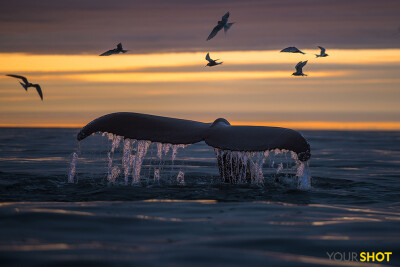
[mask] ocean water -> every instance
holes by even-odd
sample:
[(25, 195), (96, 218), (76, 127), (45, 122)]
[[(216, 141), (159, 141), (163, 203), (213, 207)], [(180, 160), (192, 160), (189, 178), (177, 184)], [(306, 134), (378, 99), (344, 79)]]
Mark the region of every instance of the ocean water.
[[(206, 265), (221, 266), (267, 265), (276, 266), (359, 266), (400, 265), (400, 132), (322, 131), (301, 131), (311, 145), (312, 155), (309, 165), (312, 177), (310, 190), (298, 189), (296, 177), (292, 174), (276, 174), (278, 161), (266, 161), (264, 173), (264, 184), (227, 184), (220, 181), (214, 150), (203, 142), (178, 149), (175, 160), (158, 161), (156, 145), (150, 146), (142, 165), (140, 183), (131, 184), (132, 174), (126, 186), (121, 166), (123, 154), (122, 145), (112, 154), (108, 154), (112, 143), (102, 135), (91, 136), (81, 142), (73, 183), (67, 183), (73, 153), (78, 151), (76, 136), (78, 129), (48, 129), (0, 128), (0, 266), (28, 265), (32, 266), (76, 264), (102, 266), (160, 266), (202, 266)], [(358, 262), (360, 252), (392, 252), (389, 262)], [(154, 169), (159, 169), (160, 181), (155, 181)], [(107, 179), (114, 169), (115, 182)], [(340, 252), (333, 260), (328, 257), (332, 253)], [(347, 262), (352, 252), (358, 256)], [(109, 158), (114, 161), (109, 169)]]

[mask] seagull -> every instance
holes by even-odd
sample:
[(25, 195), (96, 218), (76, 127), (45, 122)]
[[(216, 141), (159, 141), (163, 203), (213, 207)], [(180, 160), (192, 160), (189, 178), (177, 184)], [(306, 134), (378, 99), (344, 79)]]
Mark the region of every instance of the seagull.
[(295, 66), (296, 72), (295, 72), (291, 75), (298, 76), (307, 76), (307, 75), (303, 73), (302, 68), (306, 65), (308, 61), (301, 61)]
[(299, 48), (293, 47), (288, 47), (284, 49), (279, 52), (284, 52), (297, 53), (306, 54), (298, 49)]
[(208, 52), (205, 59), (209, 62), (206, 66), (212, 67), (213, 66), (222, 64), (224, 62), (221, 62), (217, 63), (216, 61), (220, 59), (218, 59), (214, 60), (210, 58), (209, 54)]
[(222, 18), (220, 22), (219, 20), (217, 26), (215, 26), (210, 34), (207, 39), (207, 41), (211, 39), (216, 36), (218, 32), (224, 28), (224, 32), (226, 33), (234, 23), (228, 23), (228, 19), (230, 14), (228, 11)]
[(20, 83), (27, 92), (28, 87), (35, 87), (42, 101), (43, 101), (43, 96), (41, 88), (39, 84), (33, 84), (29, 82), (28, 81), (26, 77), (17, 75), (9, 74), (5, 76), (8, 76), (20, 79), (25, 83)]
[(120, 42), (117, 46), (117, 48), (109, 50), (101, 54), (100, 56), (107, 56), (121, 53), (125, 53), (129, 50), (123, 50), (122, 45)]
[(326, 57), (329, 55), (325, 53), (325, 48), (324, 48), (320, 46), (318, 46), (321, 50), (320, 55), (316, 54), (315, 54), (317, 58), (320, 57)]

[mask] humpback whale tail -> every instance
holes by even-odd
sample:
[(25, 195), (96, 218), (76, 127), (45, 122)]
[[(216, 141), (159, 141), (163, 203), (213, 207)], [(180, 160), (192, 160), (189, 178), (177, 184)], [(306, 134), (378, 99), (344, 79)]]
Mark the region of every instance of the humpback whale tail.
[[(143, 143), (143, 151), (147, 151), (148, 144), (154, 142), (161, 144), (169, 144), (178, 147), (203, 141), (208, 145), (214, 148), (216, 154), (220, 175), (225, 182), (251, 182), (255, 179), (260, 183), (263, 163), (262, 157), (272, 151), (276, 153), (290, 152), (292, 157), (301, 164), (307, 162), (311, 156), (309, 142), (298, 132), (290, 129), (275, 127), (247, 126), (231, 126), (227, 119), (219, 118), (212, 123), (204, 123), (195, 121), (172, 118), (136, 113), (121, 112), (105, 115), (94, 120), (81, 129), (77, 136), (79, 142), (94, 133), (101, 132), (132, 140), (141, 140), (148, 143)], [(255, 151), (259, 154), (260, 160), (248, 160)]]

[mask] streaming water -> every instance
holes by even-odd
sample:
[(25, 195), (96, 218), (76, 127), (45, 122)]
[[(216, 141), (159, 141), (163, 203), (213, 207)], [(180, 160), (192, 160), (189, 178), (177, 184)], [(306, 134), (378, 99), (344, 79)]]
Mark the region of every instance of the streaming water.
[(79, 157), (77, 152), (74, 152), (72, 156), (72, 158), (69, 171), (68, 180), (69, 183), (74, 183), (74, 179), (76, 170), (76, 165)]
[[(107, 181), (110, 183), (120, 183), (129, 184), (129, 176), (131, 175), (131, 185), (139, 185), (144, 182), (157, 184), (162, 180), (173, 181), (172, 177), (176, 177), (175, 183), (181, 185), (185, 185), (184, 174), (184, 166), (174, 166), (180, 149), (184, 150), (187, 145), (181, 144), (154, 143), (156, 154), (154, 159), (152, 155), (152, 142), (145, 140), (134, 140), (107, 133), (102, 135), (107, 137), (110, 143), (110, 148), (107, 154)], [(216, 148), (214, 150), (217, 159), (220, 176), (220, 182), (224, 182), (234, 184), (243, 184), (247, 183), (261, 185), (267, 180), (277, 181), (297, 178), (297, 185), (299, 189), (310, 189), (311, 185), (311, 177), (308, 166), (308, 162), (304, 163), (298, 160), (297, 154), (291, 151), (275, 149), (273, 150), (252, 152), (223, 150)], [(74, 178), (78, 156), (77, 152), (73, 154), (68, 177), (68, 182), (72, 183), (76, 182)], [(142, 168), (147, 154), (150, 149), (150, 155), (147, 159), (147, 172), (143, 173), (144, 177), (142, 179)], [(121, 154), (121, 164), (114, 160), (117, 154)], [(122, 151), (118, 150), (123, 139)], [(165, 162), (169, 162), (167, 168)]]
[(146, 154), (151, 143), (150, 141), (143, 140), (139, 140), (137, 143), (135, 158), (133, 162), (132, 169), (132, 185), (141, 183), (140, 182), (140, 178), (141, 180), (140, 174), (142, 167), (143, 160), (146, 155)]
[(177, 177), (177, 184), (182, 185), (184, 185), (185, 184), (184, 179), (184, 173), (183, 171), (179, 171)]

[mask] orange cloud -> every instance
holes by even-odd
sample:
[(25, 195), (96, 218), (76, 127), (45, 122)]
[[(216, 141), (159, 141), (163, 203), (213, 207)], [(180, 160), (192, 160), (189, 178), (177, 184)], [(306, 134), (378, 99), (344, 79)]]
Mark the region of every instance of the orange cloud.
[[(398, 88), (400, 81), (397, 74), (400, 61), (400, 49), (383, 50), (373, 49), (369, 50), (330, 50), (327, 58), (315, 58), (312, 51), (305, 55), (287, 54), (276, 51), (254, 51), (212, 52), (212, 56), (225, 61), (221, 67), (205, 68), (205, 53), (134, 54), (105, 57), (90, 55), (46, 55), (0, 54), (2, 61), (0, 71), (4, 73), (15, 73), (25, 75), (33, 82), (42, 84), (45, 99), (42, 103), (33, 88), (25, 92), (16, 79), (0, 75), (0, 124), (4, 126), (61, 126), (71, 127), (80, 126), (94, 117), (106, 113), (120, 111), (129, 111), (164, 115), (172, 112), (177, 115), (199, 114), (196, 118), (202, 120), (201, 113), (206, 111), (216, 116), (233, 113), (242, 114), (239, 118), (245, 124), (279, 126), (300, 129), (372, 129), (394, 130), (399, 129), (397, 122), (391, 122), (400, 109)], [(307, 59), (311, 60), (304, 71), (310, 77), (291, 77), (296, 62)], [(288, 112), (292, 114), (307, 114), (303, 117), (295, 116), (273, 118), (280, 123), (262, 122), (269, 119), (265, 115), (271, 112)], [(338, 113), (328, 119), (336, 122), (313, 121), (322, 119), (324, 112)], [(357, 122), (357, 120), (368, 120), (364, 114), (369, 113), (382, 115), (372, 118), (370, 122)], [(245, 114), (259, 114), (260, 122), (245, 122), (252, 119), (252, 115)], [(336, 64), (349, 64), (347, 68), (343, 70)], [(352, 113), (363, 113), (358, 117), (347, 117)], [(286, 118), (300, 121), (296, 122), (285, 122)], [(322, 113), (319, 117), (306, 115)], [(354, 123), (342, 122), (355, 119)], [(381, 114), (393, 114), (386, 118)], [(224, 67), (236, 64), (234, 68)]]
[[(72, 71), (86, 71), (112, 70), (140, 69), (152, 67), (200, 66), (204, 66), (206, 52), (195, 52), (191, 53), (174, 53), (152, 54), (128, 54), (105, 57), (100, 57), (96, 55), (38, 55), (14, 53), (1, 53), (2, 64), (0, 66), (0, 72), (8, 73), (13, 72), (49, 72)], [(400, 49), (390, 49), (340, 50), (334, 49), (327, 51), (331, 56), (325, 58), (315, 59), (314, 53), (319, 52), (312, 50), (304, 50), (307, 54), (301, 55), (286, 53), (281, 53), (278, 51), (233, 51), (226, 52), (222, 51), (211, 52), (213, 57), (220, 58), (227, 64), (235, 65), (246, 64), (268, 64), (287, 63), (294, 64), (301, 60), (318, 60), (318, 64), (392, 64), (400, 62)]]

